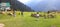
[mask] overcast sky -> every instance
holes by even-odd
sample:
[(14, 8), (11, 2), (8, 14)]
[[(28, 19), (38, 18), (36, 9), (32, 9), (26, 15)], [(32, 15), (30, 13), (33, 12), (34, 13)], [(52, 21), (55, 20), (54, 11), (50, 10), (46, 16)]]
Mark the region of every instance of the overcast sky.
[(25, 4), (33, 9), (38, 11), (39, 10), (45, 10), (43, 9), (48, 10), (52, 10), (52, 9), (56, 10), (60, 10), (60, 0), (17, 0)]
[(17, 0), (25, 4), (33, 3), (42, 2), (44, 0)]

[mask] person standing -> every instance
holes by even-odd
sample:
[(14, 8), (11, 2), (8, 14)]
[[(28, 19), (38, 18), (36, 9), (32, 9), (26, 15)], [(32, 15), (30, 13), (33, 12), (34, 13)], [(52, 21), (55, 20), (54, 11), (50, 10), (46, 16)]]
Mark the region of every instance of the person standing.
[(39, 12), (37, 12), (36, 17), (37, 18), (36, 21), (38, 21), (40, 16)]
[(23, 16), (23, 11), (21, 11), (21, 15)]
[(37, 12), (36, 16), (38, 19), (40, 15), (39, 12)]
[(16, 17), (16, 11), (14, 9), (13, 14), (13, 16)]

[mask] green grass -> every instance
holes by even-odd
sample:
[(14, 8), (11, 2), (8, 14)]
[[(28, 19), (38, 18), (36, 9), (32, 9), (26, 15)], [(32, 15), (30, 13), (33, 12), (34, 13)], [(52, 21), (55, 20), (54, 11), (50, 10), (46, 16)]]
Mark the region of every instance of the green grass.
[(38, 21), (37, 20), (36, 22), (37, 18), (31, 17), (30, 16), (31, 13), (35, 13), (33, 12), (24, 12), (24, 16), (18, 15), (19, 12), (17, 12), (16, 15), (16, 17), (11, 16), (7, 15), (1, 15), (0, 13), (0, 23), (6, 24), (5, 25), (5, 27), (50, 27), (52, 25), (56, 25), (54, 26), (60, 27), (60, 17), (57, 13), (57, 17), (55, 18), (49, 18), (45, 19), (42, 17), (40, 17)]

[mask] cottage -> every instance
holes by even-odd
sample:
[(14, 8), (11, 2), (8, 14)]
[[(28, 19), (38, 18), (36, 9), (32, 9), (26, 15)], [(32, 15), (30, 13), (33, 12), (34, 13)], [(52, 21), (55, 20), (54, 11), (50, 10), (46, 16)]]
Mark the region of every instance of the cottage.
[(8, 2), (1, 2), (0, 5), (0, 11), (3, 11), (1, 10), (5, 11), (10, 10), (10, 3)]

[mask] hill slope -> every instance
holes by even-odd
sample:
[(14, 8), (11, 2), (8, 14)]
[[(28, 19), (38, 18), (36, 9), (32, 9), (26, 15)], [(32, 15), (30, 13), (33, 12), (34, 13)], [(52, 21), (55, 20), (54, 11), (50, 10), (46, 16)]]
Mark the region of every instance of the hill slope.
[(2, 2), (10, 2), (11, 6), (11, 8), (13, 8), (15, 10), (26, 11), (32, 11), (32, 9), (26, 5), (16, 0), (0, 0)]

